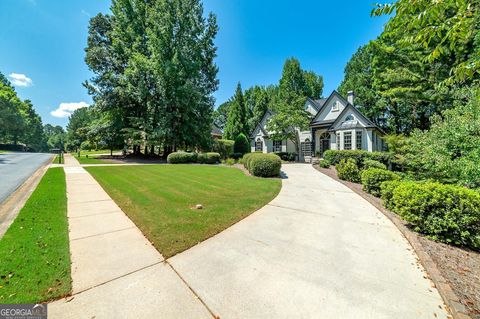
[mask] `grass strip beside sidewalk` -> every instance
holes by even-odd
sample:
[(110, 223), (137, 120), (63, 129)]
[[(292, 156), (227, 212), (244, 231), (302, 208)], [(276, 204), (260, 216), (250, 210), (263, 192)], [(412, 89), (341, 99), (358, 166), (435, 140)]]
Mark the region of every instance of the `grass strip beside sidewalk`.
[(68, 230), (66, 189), (65, 174), (62, 168), (50, 168), (46, 173), (33, 193), (26, 203), (13, 223), (0, 241), (0, 304), (11, 303), (34, 303), (48, 301), (68, 294), (71, 290), (70, 261)]

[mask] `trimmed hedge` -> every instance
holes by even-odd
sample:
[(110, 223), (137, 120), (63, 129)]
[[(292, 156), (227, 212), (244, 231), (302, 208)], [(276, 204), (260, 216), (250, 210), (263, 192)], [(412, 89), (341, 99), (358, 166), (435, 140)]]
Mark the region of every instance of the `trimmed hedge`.
[(323, 168), (328, 168), (332, 165), (331, 164), (328, 160), (322, 159), (319, 162), (319, 166)]
[(352, 159), (356, 161), (357, 166), (362, 167), (365, 159), (374, 160), (380, 162), (388, 166), (391, 159), (391, 154), (384, 152), (370, 152), (363, 150), (328, 150), (324, 152), (323, 157), (334, 165), (338, 164), (341, 160), (348, 159)]
[(220, 139), (218, 139), (214, 141), (213, 146), (213, 151), (219, 153), (221, 157), (221, 158), (225, 158), (229, 155), (233, 153), (234, 153), (234, 143), (236, 143), (232, 140)]
[(249, 153), (244, 155), (243, 160), (244, 166), (252, 175), (260, 177), (272, 177), (280, 175), (281, 162), (281, 158), (276, 155), (271, 153), (267, 154), (261, 153)]
[(172, 152), (174, 153), (170, 153), (167, 157), (167, 162), (171, 164), (190, 163), (195, 163), (197, 160), (197, 153), (181, 152)]
[(249, 141), (246, 136), (242, 133), (241, 133), (235, 138), (234, 145), (234, 152), (237, 153), (245, 154), (250, 152), (250, 145)]
[(280, 157), (282, 159), (280, 160), (291, 162), (295, 161), (297, 154), (293, 152), (275, 152), (274, 154)]
[(361, 181), (363, 186), (363, 190), (375, 196), (381, 196), (381, 183), (388, 181), (400, 180), (400, 176), (392, 172), (385, 169), (377, 168), (370, 168), (365, 170), (361, 174)]
[(210, 152), (206, 153), (202, 153), (198, 154), (197, 159), (197, 163), (206, 164), (216, 164), (220, 162), (220, 154), (215, 152)]
[(363, 169), (367, 169), (374, 168), (386, 170), (387, 168), (388, 167), (384, 164), (378, 161), (370, 159), (364, 159), (363, 162)]
[(346, 159), (342, 159), (336, 166), (337, 172), (340, 179), (357, 183), (360, 181), (360, 171), (355, 160), (352, 158), (348, 158)]
[(387, 182), (382, 184), (382, 196), (387, 207), (398, 214), (413, 226), (415, 230), (425, 234), (433, 239), (448, 243), (467, 246), (476, 249), (480, 249), (480, 194), (476, 191), (459, 186), (441, 184), (437, 182), (426, 182), (422, 183), (410, 182)]

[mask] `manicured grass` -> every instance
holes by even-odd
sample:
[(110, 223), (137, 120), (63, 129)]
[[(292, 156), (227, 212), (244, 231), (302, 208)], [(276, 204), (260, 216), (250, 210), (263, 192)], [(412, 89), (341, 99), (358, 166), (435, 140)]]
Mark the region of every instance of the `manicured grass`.
[(0, 241), (0, 303), (33, 303), (51, 300), (68, 294), (71, 289), (70, 262), (68, 231), (65, 175), (62, 168), (51, 168), (45, 174), (38, 186), (24, 206), (17, 217), (4, 236)]
[[(106, 155), (110, 155), (110, 150), (108, 149), (105, 149), (101, 150), (92, 150), (88, 151), (84, 150), (80, 151), (80, 155), (82, 156), (87, 155), (97, 155), (101, 154)], [(121, 150), (113, 150), (113, 152), (114, 154), (123, 151)], [(73, 153), (76, 155), (77, 155), (77, 153)]]
[[(265, 179), (247, 176), (239, 169), (226, 167), (202, 165), (150, 165), (152, 166), (106, 167), (90, 167), (86, 168), (96, 179), (121, 208), (135, 223), (162, 254), (167, 258), (176, 254), (214, 235), (247, 216), (267, 203), (277, 195), (281, 187), (281, 179)], [(202, 210), (193, 209), (196, 204), (204, 205)]]
[(86, 156), (82, 155), (79, 157), (75, 155), (75, 157), (79, 162), (81, 164), (114, 164), (114, 162), (107, 160), (99, 159), (95, 157), (90, 157), (89, 155), (88, 159)]

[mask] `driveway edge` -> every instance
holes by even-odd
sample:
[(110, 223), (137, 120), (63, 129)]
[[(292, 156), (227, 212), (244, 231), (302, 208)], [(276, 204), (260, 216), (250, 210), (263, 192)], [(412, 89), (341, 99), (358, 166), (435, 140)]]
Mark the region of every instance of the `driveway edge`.
[(424, 267), (445, 303), (454, 319), (472, 319), (470, 315), (467, 314), (466, 309), (460, 302), (460, 300), (438, 269), (436, 264), (425, 250), (415, 234), (410, 231), (404, 224), (402, 220), (395, 214), (391, 212), (382, 205), (375, 201), (371, 200), (371, 198), (361, 191), (352, 187), (349, 183), (334, 177), (329, 174), (324, 173), (321, 168), (312, 165), (317, 171), (343, 184), (366, 200), (381, 212), (391, 221), (408, 241), (415, 251), (423, 267)]
[(44, 163), (21, 185), (11, 194), (10, 194), (0, 206), (0, 239), (1, 239), (15, 219), (20, 211), (23, 207), (31, 195), (38, 185), (41, 179), (46, 172), (51, 162), (51, 159)]

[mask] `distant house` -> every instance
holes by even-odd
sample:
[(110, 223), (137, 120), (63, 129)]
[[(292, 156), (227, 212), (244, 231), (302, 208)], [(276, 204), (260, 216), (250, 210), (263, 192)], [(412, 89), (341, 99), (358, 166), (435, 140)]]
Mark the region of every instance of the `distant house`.
[[(333, 91), (328, 98), (316, 100), (308, 98), (305, 104), (305, 110), (312, 116), (309, 131), (299, 131), (300, 143), (300, 160), (309, 160), (313, 155), (322, 156), (325, 151), (330, 149), (339, 150), (351, 150), (360, 149), (370, 151), (370, 152), (383, 150), (385, 145), (382, 139), (383, 131), (359, 111), (354, 105), (354, 93), (349, 91), (347, 100), (337, 92)], [(251, 134), (251, 148), (252, 152), (259, 151), (266, 153), (273, 152), (296, 152), (294, 143), (289, 140), (280, 141), (271, 139), (266, 127), (269, 119), (272, 115), (271, 111), (267, 111), (260, 122)]]
[(222, 139), (223, 134), (223, 130), (219, 128), (216, 124), (212, 124), (211, 133), (212, 138), (215, 139)]

